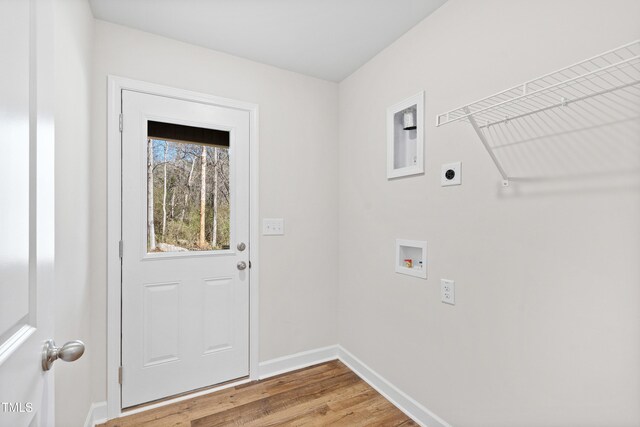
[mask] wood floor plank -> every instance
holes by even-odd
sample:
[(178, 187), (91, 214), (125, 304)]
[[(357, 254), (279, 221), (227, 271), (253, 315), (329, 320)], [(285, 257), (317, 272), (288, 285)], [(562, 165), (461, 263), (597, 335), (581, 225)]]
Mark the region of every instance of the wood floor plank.
[(398, 410), (375, 391), (371, 390), (344, 402), (340, 405), (333, 405), (327, 413), (319, 415), (315, 414), (299, 418), (283, 425), (290, 427), (309, 426), (341, 426), (382, 425), (374, 422), (373, 416), (376, 412), (371, 408), (376, 408), (382, 403), (390, 405), (386, 408), (390, 411)]
[(151, 423), (170, 413), (182, 413), (189, 412), (192, 419), (200, 418), (207, 415), (223, 411), (261, 398), (270, 395), (296, 388), (307, 383), (333, 377), (351, 371), (337, 360), (296, 371), (276, 376), (257, 382), (248, 383), (209, 394), (186, 400), (155, 409), (109, 421), (100, 427), (133, 427), (141, 425), (155, 425)]
[(323, 415), (331, 410), (331, 405), (341, 400), (345, 400), (354, 395), (358, 395), (366, 391), (371, 388), (365, 383), (360, 381), (350, 387), (341, 388), (330, 394), (323, 394), (312, 400), (291, 406), (287, 411), (278, 411), (267, 415), (254, 421), (243, 424), (246, 427), (268, 427), (279, 426), (303, 417)]
[(419, 426), (413, 419), (407, 418), (406, 420), (395, 426), (396, 427), (404, 427), (415, 426)]
[(262, 427), (287, 426), (372, 426), (407, 427), (418, 425), (379, 394), (342, 363), (338, 361), (332, 361), (300, 370), (245, 384), (109, 421), (98, 427), (208, 427), (231, 426)]
[(312, 400), (340, 388), (350, 386), (361, 380), (352, 372), (348, 372), (338, 376), (315, 382), (284, 392), (278, 393), (244, 405), (238, 406), (223, 412), (215, 414), (196, 420), (192, 421), (192, 427), (218, 427), (230, 425), (232, 422), (239, 425), (258, 419), (274, 412), (285, 411), (292, 407)]

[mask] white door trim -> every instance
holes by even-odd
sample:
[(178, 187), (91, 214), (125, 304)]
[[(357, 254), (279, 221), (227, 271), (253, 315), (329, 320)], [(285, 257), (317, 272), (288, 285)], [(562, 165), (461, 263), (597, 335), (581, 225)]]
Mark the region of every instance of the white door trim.
[(120, 116), (122, 101), (122, 90), (129, 90), (167, 97), (243, 110), (250, 113), (250, 259), (251, 263), (250, 282), (249, 361), (250, 359), (249, 378), (256, 381), (259, 377), (258, 366), (258, 331), (258, 288), (259, 269), (258, 254), (259, 235), (258, 180), (258, 105), (214, 96), (206, 94), (109, 75), (108, 80), (107, 127), (107, 357), (107, 411), (108, 419), (119, 417), (122, 413), (121, 396), (121, 387), (118, 381), (118, 371), (121, 361), (121, 269), (119, 244), (121, 237), (121, 147)]

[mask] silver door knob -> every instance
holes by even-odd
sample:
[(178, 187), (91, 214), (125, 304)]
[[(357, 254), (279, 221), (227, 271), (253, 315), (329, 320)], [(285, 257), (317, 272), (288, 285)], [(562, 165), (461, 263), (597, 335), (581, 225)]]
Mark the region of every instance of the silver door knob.
[(237, 263), (237, 266), (238, 270), (245, 270), (247, 266), (245, 262), (243, 261), (241, 261)]
[(83, 342), (78, 340), (70, 341), (66, 343), (61, 347), (56, 347), (54, 340), (47, 340), (44, 346), (42, 356), (42, 369), (46, 371), (50, 370), (53, 363), (58, 359), (68, 362), (74, 361), (80, 358), (83, 354), (85, 350), (85, 346)]
[(243, 242), (241, 242), (237, 244), (237, 247), (238, 251), (242, 252), (243, 251), (246, 249), (246, 244)]

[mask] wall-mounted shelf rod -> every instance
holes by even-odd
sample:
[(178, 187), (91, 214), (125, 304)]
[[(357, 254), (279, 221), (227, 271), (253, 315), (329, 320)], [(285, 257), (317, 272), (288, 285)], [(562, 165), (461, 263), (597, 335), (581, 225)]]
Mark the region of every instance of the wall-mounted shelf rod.
[[(559, 134), (571, 129), (585, 128), (594, 124), (605, 124), (637, 117), (640, 103), (640, 39), (632, 42), (498, 93), (439, 115), (436, 119), (436, 127), (459, 121), (466, 121), (471, 124), (504, 180), (504, 184), (508, 185), (509, 175), (499, 156), (494, 153), (495, 146), (493, 138), (499, 138), (502, 145), (510, 139), (523, 142), (526, 132), (538, 139), (546, 136)], [(572, 110), (571, 105), (580, 103), (580, 109)]]

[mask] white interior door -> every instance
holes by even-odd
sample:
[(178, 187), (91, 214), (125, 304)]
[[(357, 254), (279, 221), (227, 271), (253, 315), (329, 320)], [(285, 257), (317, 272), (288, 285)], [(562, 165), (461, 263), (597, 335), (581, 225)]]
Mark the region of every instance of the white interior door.
[(122, 90), (122, 103), (122, 404), (124, 408), (246, 376), (249, 370), (249, 112), (240, 110), (137, 92)]
[(41, 357), (44, 341), (52, 337), (53, 330), (54, 194), (53, 164), (54, 160), (52, 98), (52, 62), (51, 51), (52, 17), (50, 1), (28, 1), (0, 0), (0, 138), (3, 160), (0, 170), (0, 426), (53, 426), (53, 372), (42, 372)]

